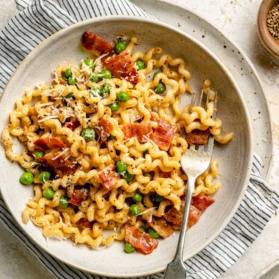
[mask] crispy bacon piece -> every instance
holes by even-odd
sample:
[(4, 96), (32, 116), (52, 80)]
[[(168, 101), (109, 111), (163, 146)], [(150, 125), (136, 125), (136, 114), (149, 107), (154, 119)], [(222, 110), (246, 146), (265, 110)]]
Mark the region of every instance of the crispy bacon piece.
[(147, 219), (148, 221), (147, 220), (148, 225), (154, 229), (162, 238), (166, 238), (173, 234), (174, 230), (170, 224), (168, 223), (167, 222), (164, 217), (154, 217), (154, 216), (150, 219), (152, 220)]
[(214, 199), (209, 197), (205, 195), (199, 195), (192, 198), (192, 203), (190, 203), (201, 211), (204, 212), (209, 206), (215, 202), (215, 200)]
[[(175, 225), (180, 227), (182, 225), (183, 213), (184, 207), (181, 207), (179, 211), (173, 207), (164, 215), (164, 218), (169, 222), (174, 224)], [(190, 209), (187, 227), (187, 229), (189, 228), (196, 223), (199, 219), (202, 213), (202, 212), (192, 205), (190, 205)]]
[(75, 117), (73, 117), (69, 119), (71, 120), (70, 121), (66, 122), (64, 126), (65, 127), (66, 127), (72, 130), (73, 132), (80, 124), (79, 120)]
[(47, 138), (41, 138), (35, 141), (34, 144), (37, 148), (43, 151), (45, 151), (49, 149), (60, 148), (65, 148), (66, 146), (66, 145), (60, 138), (54, 137), (51, 137)]
[(68, 202), (76, 206), (80, 206), (82, 202), (86, 200), (89, 194), (89, 189), (86, 187), (80, 186), (76, 186), (74, 189), (73, 194), (72, 192), (71, 198)]
[(188, 229), (194, 225), (194, 224), (198, 222), (199, 219), (202, 214), (202, 212), (194, 206), (192, 205), (190, 205), (190, 211), (188, 220), (187, 229)]
[(165, 220), (171, 223), (172, 223), (177, 226), (181, 226), (182, 222), (183, 215), (183, 211), (184, 207), (181, 206), (180, 210), (179, 211), (173, 207), (165, 213), (163, 217), (165, 218)]
[(105, 189), (109, 191), (113, 188), (116, 182), (119, 178), (119, 174), (118, 173), (114, 171), (116, 167), (114, 163), (113, 165), (111, 165), (102, 170), (103, 171), (98, 172), (98, 174), (102, 182), (102, 184)]
[(210, 134), (210, 132), (209, 128), (205, 130), (204, 131), (196, 129), (192, 130), (191, 132), (186, 135), (186, 140), (188, 144), (193, 145), (191, 144), (203, 145), (207, 144), (208, 138)]
[(52, 172), (56, 174), (56, 176), (61, 177), (61, 178), (65, 175), (73, 175), (77, 168), (77, 165), (72, 162), (68, 159), (67, 160), (64, 154), (60, 155), (61, 153), (62, 152), (57, 152), (55, 153), (49, 153), (45, 155), (42, 157), (35, 159), (52, 170)]
[(111, 122), (108, 120), (104, 118), (101, 118), (99, 121), (98, 125), (100, 128), (100, 136), (102, 141), (105, 141), (109, 135), (110, 135), (113, 130), (113, 126)]
[(158, 244), (158, 240), (153, 238), (148, 234), (142, 231), (138, 228), (127, 224), (126, 226), (125, 224), (125, 241), (129, 243), (134, 247), (140, 252), (144, 254), (149, 254), (153, 252), (153, 250), (157, 248)]
[(138, 81), (138, 74), (131, 56), (128, 51), (125, 50), (120, 53), (119, 54), (112, 57), (108, 58), (103, 62), (103, 66), (111, 72), (113, 76), (120, 79), (124, 79), (128, 81), (133, 84), (136, 84)]
[(154, 121), (158, 123), (157, 129), (156, 127), (150, 137), (150, 138), (154, 143), (158, 145), (159, 148), (166, 151), (169, 149), (170, 145), (175, 133), (177, 127), (166, 121), (158, 118), (153, 114), (151, 116), (151, 121)]
[(171, 178), (171, 172), (164, 172), (160, 170), (159, 173), (159, 177), (162, 178)]
[(82, 45), (83, 47), (91, 52), (96, 56), (99, 57), (100, 55), (113, 52), (114, 48), (114, 45), (108, 42), (97, 35), (91, 32), (87, 31), (85, 31), (82, 36), (82, 41), (81, 39)]
[(123, 130), (125, 139), (129, 139), (130, 138), (135, 137), (137, 138), (139, 142), (147, 142), (149, 137), (152, 133), (152, 129), (151, 125), (142, 123), (132, 123), (124, 125)]
[(90, 221), (83, 218), (82, 218), (76, 223), (80, 228), (84, 229), (88, 228), (91, 229), (93, 225), (93, 222), (90, 222)]
[[(199, 219), (201, 215), (214, 201), (214, 199), (208, 197), (208, 196), (203, 195), (199, 195), (197, 196), (192, 198), (192, 202), (190, 208), (189, 216), (188, 220), (187, 229), (194, 225)], [(180, 210), (179, 211), (173, 207), (164, 215), (164, 217), (167, 221), (172, 223), (177, 226), (181, 226), (182, 222), (184, 206), (181, 206)]]

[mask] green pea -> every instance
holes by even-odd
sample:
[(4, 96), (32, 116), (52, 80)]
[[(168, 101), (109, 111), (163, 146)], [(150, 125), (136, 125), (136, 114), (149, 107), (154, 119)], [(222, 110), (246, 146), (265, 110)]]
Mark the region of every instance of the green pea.
[(44, 156), (44, 152), (42, 151), (35, 151), (33, 154), (34, 159), (36, 159), (40, 158)]
[(68, 98), (73, 98), (74, 94), (72, 93), (70, 93), (66, 95), (65, 98), (70, 99)]
[(154, 201), (158, 203), (161, 202), (165, 199), (164, 197), (160, 195), (155, 192), (154, 195)]
[(131, 182), (134, 178), (134, 174), (132, 174), (126, 171), (123, 177), (124, 177), (124, 178), (127, 182)]
[(110, 71), (106, 69), (102, 69), (99, 74), (99, 78), (100, 77), (103, 79), (111, 79), (112, 77), (112, 75)]
[(68, 198), (63, 196), (60, 198), (59, 205), (61, 208), (67, 208), (69, 205)]
[(90, 141), (95, 139), (95, 131), (92, 129), (83, 129), (81, 133), (81, 134), (86, 141)]
[(94, 64), (93, 60), (89, 59), (85, 59), (84, 61), (85, 65), (92, 69), (94, 69)]
[(98, 73), (94, 72), (92, 73), (91, 73), (90, 77), (90, 81), (94, 82), (98, 82), (99, 80), (99, 78)]
[(71, 85), (76, 85), (77, 82), (76, 78), (70, 77), (68, 79), (68, 84)]
[(32, 173), (28, 171), (27, 171), (23, 173), (22, 174), (20, 177), (20, 182), (25, 185), (29, 185), (33, 183), (34, 179), (34, 177)]
[(108, 138), (107, 136), (107, 141), (109, 141), (115, 139), (116, 137), (112, 135), (111, 134)]
[(158, 239), (160, 237), (158, 233), (153, 229), (149, 228), (148, 233), (152, 238)]
[(126, 253), (133, 253), (135, 251), (135, 247), (133, 247), (130, 243), (126, 242), (124, 246), (124, 249)]
[(109, 104), (109, 108), (112, 109), (110, 110), (114, 112), (118, 110), (119, 108), (120, 107), (118, 102), (115, 102), (110, 105)]
[(70, 78), (68, 77), (72, 77), (72, 70), (69, 68), (68, 67), (65, 71), (65, 75), (64, 73), (65, 77)]
[(112, 86), (110, 83), (104, 83), (102, 86), (101, 90), (101, 94), (106, 94), (110, 93), (110, 88), (111, 90)]
[(166, 86), (163, 82), (159, 82), (157, 86), (156, 86), (154, 90), (157, 94), (161, 94), (165, 92), (166, 90)]
[(49, 180), (51, 176), (51, 173), (48, 171), (44, 171), (42, 172), (38, 175), (38, 179), (43, 182), (45, 182)]
[(119, 173), (123, 173), (127, 170), (128, 166), (128, 165), (120, 161), (117, 161), (116, 166), (117, 172)]
[(137, 60), (135, 63), (136, 70), (138, 71), (145, 68), (145, 63), (141, 60)]
[(120, 91), (117, 96), (117, 99), (122, 102), (127, 102), (129, 98), (129, 96), (128, 92), (124, 91)]
[(92, 96), (97, 97), (101, 95), (101, 90), (99, 88), (95, 87), (93, 88), (91, 88), (89, 92)]
[(136, 204), (134, 204), (130, 206), (129, 211), (132, 215), (138, 215), (140, 212), (140, 205)]
[(126, 42), (122, 41), (120, 41), (116, 43), (115, 48), (116, 49), (114, 49), (117, 54), (118, 54), (126, 49), (127, 45)]
[(55, 191), (50, 187), (48, 188), (43, 191), (43, 195), (46, 199), (50, 200), (53, 199), (54, 195), (55, 195)]
[(132, 197), (133, 201), (138, 202), (142, 201), (142, 195), (139, 193), (135, 193)]
[(62, 76), (62, 79), (67, 82), (68, 82), (68, 78), (64, 76)]

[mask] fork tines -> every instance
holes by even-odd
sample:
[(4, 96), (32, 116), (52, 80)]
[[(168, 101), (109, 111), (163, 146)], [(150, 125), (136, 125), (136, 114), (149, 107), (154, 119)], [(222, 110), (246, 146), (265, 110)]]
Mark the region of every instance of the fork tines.
[[(212, 116), (213, 121), (214, 120), (216, 119), (217, 105), (217, 92), (215, 92), (209, 89), (208, 88), (206, 93), (204, 90), (201, 90), (201, 93), (198, 98), (194, 92), (192, 97), (191, 104), (191, 110), (196, 104), (199, 106), (206, 108), (209, 102), (214, 101), (214, 112)], [(208, 142), (206, 146), (206, 150), (209, 152), (212, 152), (214, 143), (214, 138), (211, 134), (208, 139)], [(198, 147), (200, 151), (203, 151), (205, 147), (204, 145), (201, 145)]]

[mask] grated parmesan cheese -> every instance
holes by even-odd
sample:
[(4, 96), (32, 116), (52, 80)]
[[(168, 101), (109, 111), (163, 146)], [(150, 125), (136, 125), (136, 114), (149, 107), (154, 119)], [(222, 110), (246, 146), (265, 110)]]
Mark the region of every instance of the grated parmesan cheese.
[(59, 117), (56, 115), (52, 115), (54, 116), (49, 115), (51, 116), (48, 116), (42, 119), (38, 120), (39, 124), (41, 122), (43, 122), (50, 119), (56, 119)]
[(69, 151), (69, 148), (66, 148), (56, 156), (51, 158), (51, 160), (55, 160), (62, 156)]

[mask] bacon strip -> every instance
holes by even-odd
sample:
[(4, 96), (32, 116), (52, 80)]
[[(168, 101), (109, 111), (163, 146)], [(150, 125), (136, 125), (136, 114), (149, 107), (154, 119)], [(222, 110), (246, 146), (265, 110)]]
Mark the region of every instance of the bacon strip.
[(204, 131), (196, 129), (192, 130), (191, 132), (186, 135), (186, 140), (188, 144), (193, 145), (191, 144), (203, 145), (207, 144), (208, 138), (210, 134), (210, 132), (209, 128), (205, 130)]
[(119, 174), (114, 171), (116, 167), (113, 163), (113, 165), (111, 165), (102, 170), (103, 171), (98, 172), (98, 174), (102, 182), (103, 187), (107, 190), (109, 191), (114, 187), (116, 182), (119, 178)]
[(159, 171), (159, 177), (162, 178), (171, 178), (171, 172), (164, 172), (160, 170)]
[(125, 50), (115, 56), (111, 57), (107, 59), (103, 62), (103, 66), (111, 72), (113, 76), (120, 79), (124, 79), (130, 82), (130, 83), (135, 84), (138, 82), (138, 73), (132, 60), (132, 58), (128, 51)]
[(60, 156), (61, 152), (58, 152), (54, 153), (49, 153), (45, 155), (42, 157), (35, 159), (51, 169), (53, 173), (62, 178), (65, 175), (73, 175), (77, 168), (77, 165), (72, 162), (68, 159), (65, 159), (65, 155), (64, 154)]
[[(181, 207), (179, 211), (173, 207), (164, 215), (165, 220), (173, 224), (180, 227), (182, 224), (183, 215), (184, 207)], [(202, 213), (202, 212), (192, 205), (190, 205), (190, 209), (188, 221), (187, 228), (188, 229), (198, 221)]]
[(80, 220), (76, 223), (80, 228), (85, 229), (87, 228), (92, 229), (93, 223), (94, 222), (91, 222), (83, 218), (80, 218), (82, 219), (78, 219)]
[(168, 223), (167, 222), (164, 217), (155, 217), (153, 216), (151, 220), (147, 219), (148, 221), (147, 220), (148, 225), (154, 229), (162, 238), (166, 238), (173, 234), (174, 230), (170, 224)]
[(100, 128), (100, 136), (102, 141), (105, 141), (106, 140), (109, 135), (110, 137), (111, 132), (113, 131), (113, 127), (112, 123), (108, 120), (104, 118), (101, 118), (99, 121), (98, 125)]
[(114, 45), (108, 42), (97, 35), (91, 32), (87, 31), (85, 31), (82, 36), (82, 40), (81, 41), (84, 48), (92, 52), (95, 56), (99, 57), (101, 55), (105, 53), (111, 53), (114, 49)]
[(205, 195), (199, 195), (192, 198), (192, 205), (199, 209), (200, 211), (204, 212), (209, 206), (215, 202), (215, 200), (214, 199), (209, 197)]
[(190, 211), (188, 220), (187, 229), (188, 229), (198, 222), (198, 221), (202, 214), (202, 212), (194, 206), (192, 205), (190, 205)]
[(150, 138), (154, 143), (158, 145), (159, 148), (166, 151), (168, 150), (171, 144), (171, 142), (173, 138), (177, 127), (166, 121), (158, 118), (153, 114), (151, 116), (151, 121), (154, 121), (158, 123), (158, 124), (157, 128), (154, 129), (154, 133), (152, 134), (151, 134)]
[[(196, 223), (197, 223), (199, 219), (202, 214), (215, 200), (204, 195), (199, 195), (197, 196), (192, 198), (192, 203), (191, 201), (189, 216), (188, 220), (187, 229), (188, 229)], [(182, 222), (184, 207), (182, 205), (179, 211), (173, 207), (164, 215), (164, 217), (168, 222), (172, 223), (177, 226), (181, 226)]]
[(123, 130), (125, 139), (127, 139), (135, 137), (137, 138), (139, 142), (147, 142), (149, 137), (151, 133), (152, 135), (152, 129), (151, 125), (142, 123), (132, 123), (124, 125)]
[(148, 234), (142, 231), (138, 228), (127, 224), (126, 226), (125, 224), (125, 241), (129, 243), (134, 247), (140, 252), (144, 254), (149, 254), (153, 252), (153, 250), (157, 248), (158, 244), (158, 240), (153, 238)]
[(75, 117), (73, 117), (69, 120), (71, 121), (66, 122), (64, 126), (72, 130), (73, 132), (80, 124), (79, 120)]
[(86, 187), (81, 187), (77, 186), (75, 187), (70, 200), (69, 199), (69, 203), (70, 203), (76, 206), (80, 206), (82, 202), (86, 200), (89, 194), (89, 189)]
[(47, 138), (41, 138), (35, 141), (34, 144), (37, 148), (43, 151), (45, 151), (49, 149), (62, 148), (63, 148), (67, 147), (65, 143), (60, 139), (56, 137), (51, 137)]
[(176, 126), (164, 120), (158, 118), (152, 114), (151, 117), (151, 121), (154, 121), (158, 123), (158, 126), (153, 130), (150, 124), (140, 123), (134, 123), (126, 124), (123, 128), (125, 139), (130, 139), (128, 138), (136, 137), (139, 141), (140, 142), (147, 142), (149, 138), (163, 150), (167, 151), (169, 148), (175, 132), (176, 130)]

